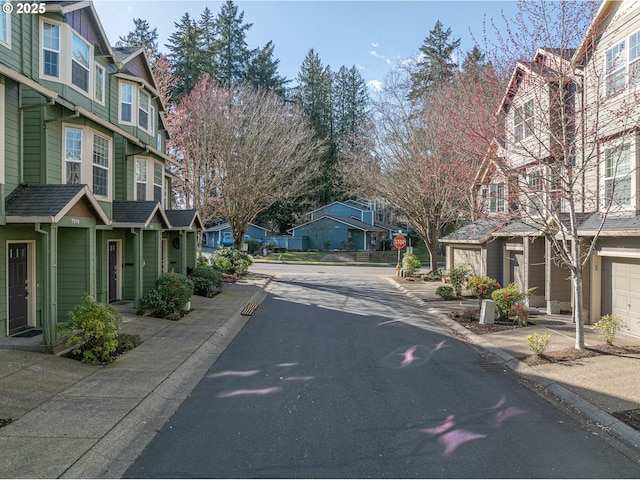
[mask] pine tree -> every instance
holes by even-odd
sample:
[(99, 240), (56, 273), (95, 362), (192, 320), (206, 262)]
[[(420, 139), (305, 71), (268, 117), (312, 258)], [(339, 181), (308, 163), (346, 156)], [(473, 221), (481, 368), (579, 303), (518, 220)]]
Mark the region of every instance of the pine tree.
[(429, 88), (439, 83), (451, 80), (458, 66), (453, 59), (453, 55), (455, 51), (460, 45), (460, 39), (455, 40), (451, 40), (451, 29), (443, 30), (443, 24), (438, 20), (433, 28), (423, 42), (423, 44), (420, 48), (421, 57), (416, 66), (416, 71), (411, 74), (411, 89), (408, 97), (412, 100), (421, 99)]
[(333, 91), (335, 119), (334, 123), (335, 136), (339, 144), (349, 147), (353, 145), (353, 138), (360, 133), (368, 115), (370, 101), (367, 88), (366, 83), (357, 68), (353, 66), (349, 69), (343, 65), (334, 78), (334, 86)]
[(173, 73), (176, 79), (172, 94), (174, 101), (177, 101), (183, 95), (189, 93), (198, 82), (202, 76), (202, 55), (199, 49), (201, 36), (200, 31), (195, 21), (192, 20), (188, 13), (185, 13), (179, 23), (174, 23), (176, 30), (169, 38), (169, 44), (166, 45), (170, 52), (169, 57), (173, 65)]
[(120, 36), (116, 44), (117, 47), (144, 47), (150, 62), (155, 63), (159, 55), (158, 46), (158, 37), (157, 28), (151, 29), (147, 21), (139, 18), (133, 18), (134, 30), (128, 33), (126, 37)]
[(209, 77), (215, 79), (217, 75), (217, 65), (215, 60), (216, 56), (216, 42), (217, 22), (210, 9), (206, 7), (197, 23), (200, 32), (200, 40), (199, 44), (201, 57), (202, 69)]
[(252, 24), (243, 24), (244, 12), (238, 13), (238, 9), (231, 0), (227, 0), (222, 6), (216, 21), (216, 36), (213, 46), (216, 63), (216, 79), (218, 83), (226, 87), (241, 85), (246, 79), (247, 69), (252, 52), (248, 48), (246, 41), (246, 32), (251, 28)]
[(262, 49), (256, 50), (249, 64), (246, 75), (246, 81), (251, 85), (256, 88), (274, 92), (283, 98), (286, 96), (286, 84), (291, 82), (278, 74), (279, 59), (273, 59), (274, 47), (273, 41), (269, 41)]

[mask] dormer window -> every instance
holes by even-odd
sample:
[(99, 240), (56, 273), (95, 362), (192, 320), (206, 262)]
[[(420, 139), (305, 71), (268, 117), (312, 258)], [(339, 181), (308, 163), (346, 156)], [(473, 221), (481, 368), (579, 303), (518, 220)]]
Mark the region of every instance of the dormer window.
[(157, 110), (152, 103), (152, 97), (140, 86), (136, 84), (124, 81), (120, 81), (120, 86), (119, 119), (120, 123), (137, 126), (144, 131), (153, 136), (155, 132)]

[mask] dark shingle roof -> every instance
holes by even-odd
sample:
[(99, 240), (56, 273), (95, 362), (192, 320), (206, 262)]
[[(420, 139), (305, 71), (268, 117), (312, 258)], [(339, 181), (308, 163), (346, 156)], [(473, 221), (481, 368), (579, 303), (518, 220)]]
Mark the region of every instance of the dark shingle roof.
[(197, 217), (197, 210), (193, 209), (185, 210), (179, 210), (166, 210), (165, 213), (169, 221), (173, 227), (190, 228), (196, 219)]
[(451, 242), (451, 243), (462, 242), (482, 243), (490, 239), (493, 233), (497, 231), (504, 223), (503, 221), (491, 218), (485, 218), (483, 219), (479, 219), (467, 225), (462, 227), (440, 239), (440, 242), (446, 243)]
[(6, 216), (36, 217), (54, 217), (64, 209), (76, 196), (80, 192), (84, 189), (84, 185), (79, 184), (61, 185), (41, 184), (43, 185), (19, 185), (9, 196), (5, 202)]
[(123, 224), (146, 226), (153, 218), (156, 213), (159, 213), (164, 220), (168, 223), (159, 203), (155, 201), (113, 201), (113, 220), (114, 224), (118, 223)]
[[(604, 220), (604, 224), (602, 227), (602, 234), (617, 232), (628, 232), (638, 231), (640, 234), (640, 217), (637, 213), (633, 215), (615, 215), (609, 214)], [(603, 219), (603, 216), (599, 213), (592, 214), (580, 225), (579, 232), (594, 232), (599, 229)]]
[(326, 216), (329, 218), (341, 221), (352, 226), (365, 231), (384, 232), (384, 229), (361, 221), (353, 218), (348, 217), (336, 216)]

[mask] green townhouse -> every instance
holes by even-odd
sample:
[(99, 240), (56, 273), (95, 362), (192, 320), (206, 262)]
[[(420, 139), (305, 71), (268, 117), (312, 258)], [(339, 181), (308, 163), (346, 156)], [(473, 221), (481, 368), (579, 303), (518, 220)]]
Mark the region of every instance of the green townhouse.
[[(100, 302), (130, 301), (137, 307), (142, 296), (153, 287), (158, 276), (170, 270), (187, 275), (195, 265), (198, 233), (204, 227), (196, 211), (172, 209), (171, 187), (179, 180), (168, 171), (173, 160), (166, 154), (167, 135), (164, 124), (164, 110), (151, 69), (143, 49), (111, 48), (91, 1), (43, 3), (42, 11), (26, 14), (0, 12), (0, 224), (0, 313), (0, 340), (31, 330), (41, 330), (44, 347), (57, 343), (56, 324), (66, 320), (69, 312), (87, 293)], [(0, 0), (1, 7), (9, 0)]]

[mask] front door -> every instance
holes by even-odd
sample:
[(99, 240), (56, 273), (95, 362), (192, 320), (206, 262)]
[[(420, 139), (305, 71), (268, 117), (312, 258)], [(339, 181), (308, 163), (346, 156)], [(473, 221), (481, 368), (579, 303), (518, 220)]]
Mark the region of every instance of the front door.
[(28, 326), (28, 296), (29, 292), (28, 287), (28, 268), (27, 247), (27, 243), (16, 243), (8, 245), (8, 284), (9, 306), (9, 334), (14, 333)]
[(108, 302), (112, 302), (119, 299), (120, 295), (118, 289), (118, 259), (119, 255), (118, 248), (118, 242), (110, 241), (108, 244)]

